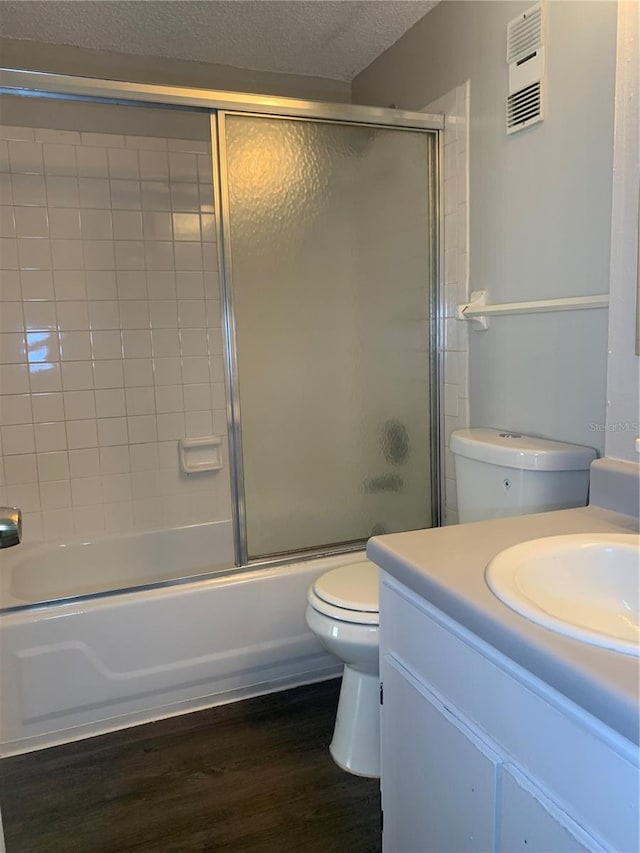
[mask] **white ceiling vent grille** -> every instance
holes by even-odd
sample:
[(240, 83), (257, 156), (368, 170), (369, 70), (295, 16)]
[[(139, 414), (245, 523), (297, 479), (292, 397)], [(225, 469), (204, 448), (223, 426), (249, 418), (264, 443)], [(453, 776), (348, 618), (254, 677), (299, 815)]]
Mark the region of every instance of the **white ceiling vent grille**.
[(523, 89), (507, 97), (507, 132), (513, 132), (542, 119), (542, 89), (540, 80)]
[(543, 45), (542, 36), (542, 6), (539, 4), (532, 7), (508, 24), (507, 37), (507, 63), (516, 62)]
[(544, 49), (543, 44), (544, 4), (539, 3), (511, 21), (507, 29), (507, 60), (509, 64), (509, 89), (506, 104), (506, 132), (511, 134), (543, 120), (544, 114), (543, 107)]

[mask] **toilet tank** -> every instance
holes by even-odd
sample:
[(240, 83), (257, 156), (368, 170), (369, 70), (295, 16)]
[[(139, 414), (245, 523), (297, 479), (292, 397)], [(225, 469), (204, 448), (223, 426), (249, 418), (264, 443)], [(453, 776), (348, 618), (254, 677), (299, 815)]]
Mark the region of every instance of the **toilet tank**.
[(596, 452), (591, 448), (487, 428), (473, 428), (452, 432), (450, 448), (454, 455), (457, 489), (459, 521), (463, 522), (549, 511), (586, 505), (588, 495), (590, 463), (596, 458)]

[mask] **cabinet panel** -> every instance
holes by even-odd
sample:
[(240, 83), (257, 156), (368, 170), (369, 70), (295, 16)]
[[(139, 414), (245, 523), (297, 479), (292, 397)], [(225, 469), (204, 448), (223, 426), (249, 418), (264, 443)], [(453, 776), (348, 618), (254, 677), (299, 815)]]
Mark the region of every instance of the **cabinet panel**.
[(497, 758), (447, 711), (442, 705), (407, 674), (400, 672), (391, 657), (382, 660), (381, 670), (384, 687), (384, 703), (381, 716), (382, 734), (382, 796), (384, 815), (383, 850), (387, 853), (477, 853), (494, 849), (494, 825)]
[[(511, 756), (528, 776), (553, 795), (553, 799), (581, 825), (587, 826), (594, 835), (607, 841), (613, 850), (640, 851), (638, 835), (640, 800), (640, 775), (638, 771), (638, 749), (595, 718), (510, 660), (383, 572), (380, 596), (381, 618), (381, 654), (388, 653), (446, 704), (461, 710), (468, 721), (502, 753)], [(605, 776), (608, 784), (603, 788), (602, 780)]]
[[(502, 782), (501, 821), (498, 850), (510, 853), (542, 853), (542, 851), (557, 851), (557, 853), (584, 853), (584, 851), (602, 851), (602, 847), (582, 833), (580, 829), (566, 815), (562, 815), (542, 793), (532, 789), (516, 770), (504, 766)], [(582, 835), (582, 842), (575, 836)]]

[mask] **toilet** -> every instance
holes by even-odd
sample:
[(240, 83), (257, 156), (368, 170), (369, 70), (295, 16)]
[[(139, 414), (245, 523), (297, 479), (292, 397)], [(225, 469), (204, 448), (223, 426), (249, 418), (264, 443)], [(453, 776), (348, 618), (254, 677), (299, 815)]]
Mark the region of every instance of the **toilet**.
[[(326, 648), (344, 663), (344, 672), (330, 752), (335, 762), (343, 769), (358, 776), (379, 777), (379, 603), (377, 566), (364, 558), (332, 570), (320, 576), (308, 591), (306, 617), (308, 626)], [(459, 520), (464, 522), (547, 511), (585, 505), (588, 497), (589, 468), (597, 453), (591, 448), (487, 428), (458, 430), (451, 435), (450, 447), (454, 455), (458, 494)]]
[(330, 746), (330, 752), (335, 762), (345, 770), (358, 776), (379, 777), (379, 602), (377, 565), (365, 559), (330, 570), (318, 578), (308, 591), (306, 617), (308, 626), (326, 648), (345, 664), (333, 736)]

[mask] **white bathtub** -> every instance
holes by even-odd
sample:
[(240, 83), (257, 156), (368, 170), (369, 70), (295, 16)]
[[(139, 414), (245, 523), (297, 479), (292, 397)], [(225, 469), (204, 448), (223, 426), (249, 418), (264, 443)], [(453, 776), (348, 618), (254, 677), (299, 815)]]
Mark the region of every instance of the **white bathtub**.
[(322, 572), (355, 559), (353, 554), (139, 590), (37, 607), (26, 606), (28, 602), (105, 592), (124, 587), (213, 572), (232, 562), (223, 551), (230, 534), (219, 523), (80, 543), (19, 546), (0, 560), (2, 600), (5, 607), (24, 607), (0, 615), (0, 756), (16, 754), (250, 696), (336, 676), (342, 671), (336, 659), (326, 653), (305, 625), (306, 588)]
[(154, 583), (161, 583), (223, 570), (234, 565), (233, 537), (231, 522), (216, 522), (171, 529), (98, 537), (87, 540), (27, 544), (0, 552), (0, 611), (30, 604), (134, 588)]

